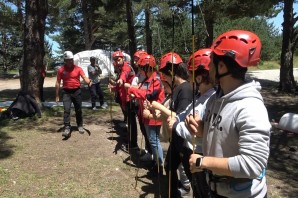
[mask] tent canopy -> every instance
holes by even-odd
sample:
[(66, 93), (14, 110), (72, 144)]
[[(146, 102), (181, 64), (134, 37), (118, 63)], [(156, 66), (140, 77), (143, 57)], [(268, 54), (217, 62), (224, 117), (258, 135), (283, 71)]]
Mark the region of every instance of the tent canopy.
[[(110, 75), (114, 75), (114, 68), (113, 64), (112, 55), (113, 52), (100, 49), (95, 49), (97, 50), (89, 50), (80, 52), (74, 55), (74, 63), (82, 68), (85, 74), (88, 76), (87, 66), (90, 65), (90, 57), (92, 56), (96, 57), (97, 60), (96, 61), (102, 71), (101, 77), (105, 77)], [(123, 53), (125, 57), (126, 61), (130, 61), (130, 57), (128, 54), (124, 53)]]

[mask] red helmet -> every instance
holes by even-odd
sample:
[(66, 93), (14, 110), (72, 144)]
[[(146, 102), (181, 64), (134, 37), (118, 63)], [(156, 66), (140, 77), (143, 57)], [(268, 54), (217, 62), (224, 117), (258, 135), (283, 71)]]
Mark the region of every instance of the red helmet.
[[(210, 55), (212, 51), (211, 48), (205, 48), (197, 51), (192, 55), (189, 57), (188, 64), (188, 70), (191, 71), (196, 70), (201, 66), (203, 69), (208, 70), (209, 70), (209, 65), (211, 60), (210, 59)], [(193, 56), (194, 58), (194, 66), (193, 63)]]
[(221, 55), (232, 57), (239, 65), (243, 67), (256, 66), (260, 59), (261, 47), (261, 42), (258, 36), (255, 34), (251, 32), (243, 30), (233, 30), (226, 32), (221, 35), (216, 39), (211, 48), (216, 55)]
[(143, 54), (139, 59), (137, 63), (138, 66), (143, 67), (147, 65), (148, 65), (153, 68), (156, 66), (156, 61), (154, 57), (154, 56), (147, 54)]
[(139, 58), (143, 55), (148, 53), (147, 52), (142, 50), (139, 50), (134, 53), (134, 58)]
[(120, 51), (115, 51), (112, 56), (113, 58), (114, 59), (118, 57), (124, 57), (123, 53), (121, 52), (123, 51), (118, 50)]
[(162, 58), (160, 60), (160, 65), (159, 69), (160, 69), (164, 68), (167, 64), (168, 63), (175, 64), (179, 64), (183, 62), (182, 59), (177, 53), (173, 52), (170, 52), (162, 56)]

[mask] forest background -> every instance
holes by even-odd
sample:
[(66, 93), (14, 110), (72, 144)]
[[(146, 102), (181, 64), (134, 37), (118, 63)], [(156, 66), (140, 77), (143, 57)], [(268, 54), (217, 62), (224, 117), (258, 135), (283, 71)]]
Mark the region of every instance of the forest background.
[[(12, 86), (21, 83), (21, 90), (32, 92), (39, 102), (39, 91), (38, 84), (41, 78), (40, 71), (45, 63), (50, 70), (52, 64), (62, 59), (53, 54), (51, 44), (44, 39), (46, 35), (60, 44), (59, 54), (68, 49), (75, 53), (86, 50), (99, 48), (111, 51), (120, 48), (132, 56), (138, 48), (143, 48), (158, 59), (166, 52), (175, 50), (186, 60), (193, 51), (210, 46), (214, 38), (223, 32), (232, 29), (246, 29), (258, 34), (262, 41), (262, 60), (258, 69), (279, 68), (280, 72), (279, 82), (268, 80), (262, 80), (262, 95), (271, 120), (277, 120), (285, 113), (290, 112), (297, 113), (297, 95), (296, 82), (293, 76), (293, 68), (298, 65), (294, 59), (297, 55), (297, 15), (293, 11), (294, 0), (203, 0), (199, 1), (179, 0), (28, 0), (0, 0), (0, 75), (1, 82), (5, 82), (0, 92), (0, 101), (13, 100), (20, 89), (7, 89), (8, 85)], [(42, 119), (32, 118), (0, 121), (0, 197), (156, 197), (161, 194), (158, 187), (163, 181), (146, 177), (147, 170), (138, 166), (137, 159), (121, 150), (125, 132), (118, 126), (122, 119), (119, 108), (113, 102), (109, 102), (111, 108), (110, 115), (106, 109), (94, 112), (89, 109), (83, 108), (86, 133), (82, 136), (74, 131), (71, 138), (66, 141), (61, 141), (61, 132), (63, 128), (63, 108), (43, 109)], [(272, 132), (270, 148), (271, 152), (267, 170), (268, 186), (268, 197), (296, 197), (298, 191), (297, 186), (297, 144), (298, 140), (297, 135), (285, 133), (277, 129)], [(277, 15), (282, 9), (285, 14), (281, 32), (267, 20)], [(50, 80), (51, 86), (44, 89), (45, 98), (54, 101), (54, 77), (47, 77), (46, 81)], [(8, 79), (6, 73), (18, 73), (21, 79)], [(84, 89), (84, 102), (89, 100), (89, 89)]]
[[(298, 2), (294, 0), (266, 0), (262, 1), (226, 0), (203, 0), (199, 1), (189, 0), (100, 0), (44, 0), (40, 1), (10, 0), (0, 0), (0, 70), (7, 72), (15, 70), (20, 73), (21, 89), (25, 91), (30, 91), (39, 100), (39, 94), (38, 83), (41, 79), (40, 70), (45, 63), (50, 70), (55, 61), (61, 62), (61, 57), (54, 55), (52, 51), (52, 46), (45, 38), (45, 34), (60, 45), (60, 50), (56, 54), (69, 50), (75, 53), (86, 50), (101, 49), (112, 51), (119, 48), (127, 52), (132, 56), (137, 49), (141, 48), (154, 55), (158, 60), (164, 53), (174, 50), (187, 60), (191, 53), (201, 48), (210, 47), (214, 38), (225, 31), (233, 29), (244, 29), (255, 32), (262, 40), (262, 60), (260, 68), (265, 61), (270, 61), (266, 68), (275, 67), (280, 68), (281, 76), (278, 90), (293, 93), (297, 92), (296, 82), (293, 76), (293, 60), (297, 46), (298, 31), (297, 26), (297, 15), (293, 9), (293, 5)], [(282, 10), (284, 14), (284, 18), (282, 33), (267, 19), (274, 17)]]

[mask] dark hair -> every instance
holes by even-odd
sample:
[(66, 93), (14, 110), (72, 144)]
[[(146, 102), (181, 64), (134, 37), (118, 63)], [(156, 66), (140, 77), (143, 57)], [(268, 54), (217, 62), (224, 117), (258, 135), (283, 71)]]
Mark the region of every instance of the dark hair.
[(200, 69), (200, 67), (196, 70), (195, 71), (195, 76), (201, 75), (202, 77), (202, 82), (205, 82), (203, 83), (209, 84), (210, 82), (209, 71), (204, 69)]
[(242, 80), (245, 80), (245, 75), (247, 71), (247, 68), (245, 67), (241, 67), (232, 57), (224, 56), (220, 56), (213, 53), (213, 62), (216, 68), (217, 67), (218, 67), (219, 62), (222, 61), (227, 67), (228, 71), (231, 75), (234, 78)]
[[(177, 76), (183, 79), (184, 80), (188, 80), (189, 76), (188, 69), (187, 70), (187, 65), (184, 63), (181, 63), (177, 64), (173, 64), (173, 70), (174, 74), (173, 75)], [(160, 72), (164, 73), (166, 75), (171, 76), (172, 67), (172, 63), (167, 63), (165, 67), (161, 69), (160, 68)]]

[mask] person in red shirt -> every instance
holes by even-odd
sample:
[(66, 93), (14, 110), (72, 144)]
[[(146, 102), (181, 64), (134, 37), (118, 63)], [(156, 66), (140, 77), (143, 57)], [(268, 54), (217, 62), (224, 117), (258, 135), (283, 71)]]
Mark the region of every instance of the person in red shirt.
[(125, 62), (124, 54), (119, 50), (120, 51), (115, 51), (113, 54), (113, 58), (115, 67), (118, 69), (119, 73), (118, 79), (116, 81), (116, 88), (113, 90), (119, 92), (120, 104), (125, 118), (127, 118), (128, 130), (129, 128), (128, 144), (125, 145), (125, 149), (129, 152), (131, 151), (129, 150), (139, 150), (139, 148), (137, 142), (137, 131), (136, 114), (134, 110), (133, 112), (132, 106), (133, 108), (133, 104), (128, 95), (125, 87), (125, 83), (131, 84), (135, 76), (135, 72), (128, 62)]
[[(144, 102), (148, 100), (149, 102), (156, 101), (160, 103), (164, 101), (165, 96), (164, 91), (160, 77), (159, 73), (155, 71), (156, 63), (155, 58), (151, 55), (143, 55), (137, 63), (140, 69), (146, 77), (146, 80), (141, 84), (139, 88), (135, 87), (129, 87), (128, 92), (129, 96), (133, 98), (137, 98), (139, 102), (139, 110), (143, 113), (139, 113), (139, 115), (143, 115), (144, 106)], [(142, 117), (142, 121), (145, 127), (146, 133), (149, 140), (153, 156), (156, 163), (153, 167), (152, 172), (155, 173), (159, 173), (161, 176), (163, 172), (163, 151), (160, 142), (159, 134), (160, 136), (160, 130), (162, 122), (156, 119), (150, 119), (147, 117)]]
[(55, 87), (56, 89), (56, 102), (59, 102), (60, 98), (59, 97), (59, 92), (61, 81), (63, 81), (63, 90), (62, 92), (63, 96), (62, 101), (63, 99), (64, 113), (64, 131), (62, 134), (65, 138), (69, 138), (71, 134), (70, 116), (71, 106), (72, 102), (75, 108), (76, 116), (76, 121), (79, 131), (82, 135), (84, 133), (82, 111), (82, 105), (81, 88), (80, 77), (82, 77), (85, 82), (90, 86), (92, 85), (92, 81), (86, 76), (81, 67), (74, 65), (73, 57), (73, 53), (70, 51), (64, 51), (64, 59), (65, 63), (57, 72), (57, 79)]

